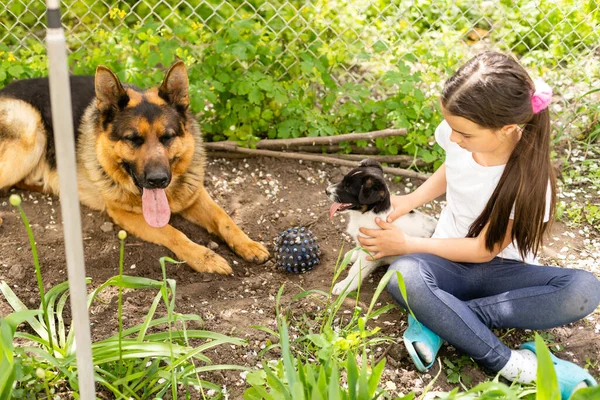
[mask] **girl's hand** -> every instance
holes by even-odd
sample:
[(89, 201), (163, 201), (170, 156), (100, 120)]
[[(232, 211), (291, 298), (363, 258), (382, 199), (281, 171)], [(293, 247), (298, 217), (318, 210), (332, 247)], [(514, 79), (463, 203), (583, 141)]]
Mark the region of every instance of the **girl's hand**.
[(399, 196), (395, 195), (390, 198), (393, 209), (393, 211), (388, 215), (387, 220), (388, 223), (394, 222), (397, 219), (403, 215), (406, 214), (412, 210), (411, 203), (408, 198), (408, 195), (403, 195)]
[(359, 232), (369, 237), (358, 235), (358, 240), (363, 248), (370, 252), (374, 256), (370, 256), (366, 259), (371, 261), (380, 259), (384, 257), (402, 255), (408, 253), (407, 242), (408, 238), (400, 228), (384, 221), (377, 217), (375, 221), (381, 229), (374, 229), (360, 228)]

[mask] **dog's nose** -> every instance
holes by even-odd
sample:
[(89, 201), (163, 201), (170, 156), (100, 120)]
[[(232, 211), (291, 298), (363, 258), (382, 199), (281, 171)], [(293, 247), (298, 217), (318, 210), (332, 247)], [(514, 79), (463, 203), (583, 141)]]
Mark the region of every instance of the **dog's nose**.
[(328, 188), (330, 187), (326, 188), (325, 192), (327, 193), (325, 194), (329, 196), (331, 193), (330, 189)]
[(154, 170), (146, 173), (146, 181), (150, 187), (155, 188), (164, 188), (168, 185), (169, 181), (169, 176), (167, 172), (158, 170)]

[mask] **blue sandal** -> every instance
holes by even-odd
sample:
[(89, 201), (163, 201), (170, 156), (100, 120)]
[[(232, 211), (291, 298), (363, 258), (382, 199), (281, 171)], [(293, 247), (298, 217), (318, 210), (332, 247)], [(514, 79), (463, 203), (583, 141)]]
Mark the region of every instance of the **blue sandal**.
[[(593, 377), (582, 368), (571, 362), (564, 360), (558, 358), (551, 353), (551, 357), (554, 363), (554, 367), (556, 372), (558, 383), (561, 393), (562, 400), (566, 400), (570, 398), (576, 386), (582, 382), (584, 382), (590, 387), (596, 386), (597, 383)], [(533, 342), (528, 342), (521, 345), (519, 348), (529, 350), (536, 354), (535, 343)]]
[[(421, 323), (417, 321), (409, 313), (408, 318), (408, 327), (404, 333), (403, 337), (404, 343), (412, 360), (419, 371), (425, 372), (434, 364), (435, 358), (443, 342), (441, 338)], [(430, 364), (426, 366), (424, 364), (413, 344), (415, 342), (419, 342), (425, 344), (430, 349), (432, 356), (432, 360)]]

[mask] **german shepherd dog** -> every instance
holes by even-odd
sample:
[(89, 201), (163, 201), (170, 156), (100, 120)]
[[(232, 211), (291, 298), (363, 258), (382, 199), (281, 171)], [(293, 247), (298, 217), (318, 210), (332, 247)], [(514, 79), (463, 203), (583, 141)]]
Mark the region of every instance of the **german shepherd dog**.
[[(177, 62), (170, 67), (160, 87), (144, 90), (121, 82), (107, 67), (98, 66), (95, 76), (71, 76), (71, 88), (77, 152), (77, 171), (80, 202), (95, 210), (106, 211), (116, 224), (141, 239), (167, 247), (181, 260), (186, 261), (195, 271), (228, 274), (233, 272), (226, 260), (209, 249), (194, 242), (169, 224), (170, 213), (177, 213), (220, 237), (243, 259), (258, 263), (265, 262), (270, 255), (264, 246), (251, 240), (212, 199), (204, 187), (205, 156), (200, 129), (189, 108), (188, 77), (184, 62)], [(17, 81), (0, 90), (0, 190), (15, 186), (59, 195), (59, 188), (52, 125), (48, 79), (41, 78)]]

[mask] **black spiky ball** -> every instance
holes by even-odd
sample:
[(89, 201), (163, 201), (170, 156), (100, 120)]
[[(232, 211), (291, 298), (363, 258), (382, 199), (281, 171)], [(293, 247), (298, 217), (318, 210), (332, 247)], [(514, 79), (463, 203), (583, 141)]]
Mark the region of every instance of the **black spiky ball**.
[(280, 268), (286, 272), (300, 274), (309, 271), (319, 264), (321, 253), (317, 239), (310, 230), (304, 227), (294, 227), (283, 231), (275, 238), (274, 245), (275, 261)]

